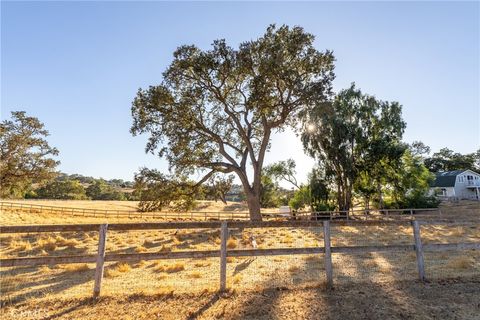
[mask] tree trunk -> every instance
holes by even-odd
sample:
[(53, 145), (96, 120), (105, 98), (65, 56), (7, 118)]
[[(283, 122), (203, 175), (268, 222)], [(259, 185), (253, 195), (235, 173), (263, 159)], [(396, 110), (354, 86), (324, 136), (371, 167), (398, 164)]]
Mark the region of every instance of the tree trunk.
[(369, 196), (365, 196), (364, 199), (364, 201), (365, 209), (368, 210), (370, 209), (370, 198)]
[(261, 208), (260, 201), (260, 195), (253, 192), (249, 192), (247, 195), (247, 201), (249, 210), (250, 218), (251, 221), (262, 221), (262, 217), (260, 209)]
[(379, 204), (378, 202), (379, 209), (383, 209), (384, 208), (384, 204), (382, 191), (381, 184), (379, 183), (377, 183), (378, 200)]

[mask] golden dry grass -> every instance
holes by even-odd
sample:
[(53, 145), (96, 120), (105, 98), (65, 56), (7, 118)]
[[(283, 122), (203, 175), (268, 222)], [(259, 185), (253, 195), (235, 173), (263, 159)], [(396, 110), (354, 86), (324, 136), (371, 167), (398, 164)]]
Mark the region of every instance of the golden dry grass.
[(474, 258), (467, 256), (459, 256), (461, 257), (456, 257), (447, 261), (447, 267), (454, 269), (469, 269), (473, 267), (475, 263), (475, 262)]
[(171, 273), (179, 272), (185, 270), (185, 264), (181, 262), (179, 262), (170, 264), (157, 263), (157, 267), (154, 270), (158, 272), (162, 272)]
[(238, 241), (236, 239), (230, 238), (228, 239), (226, 244), (228, 249), (235, 249), (238, 245)]
[(106, 269), (105, 268), (104, 275), (107, 278), (114, 278), (126, 273), (132, 270), (131, 266), (129, 264), (125, 263), (118, 263)]
[(21, 252), (28, 251), (32, 250), (32, 246), (31, 246), (30, 242), (21, 240), (14, 240), (10, 242), (8, 247), (12, 249), (12, 251), (17, 252)]
[(188, 274), (190, 275), (187, 275), (191, 278), (197, 279), (202, 278), (202, 273), (198, 271), (194, 271)]
[[(152, 290), (181, 293), (201, 291), (206, 288), (215, 290), (218, 284), (219, 263), (217, 258), (200, 260), (186, 259), (179, 261), (163, 260), (155, 263), (142, 261), (123, 266), (117, 264), (105, 266), (105, 294), (120, 295)], [(323, 280), (323, 260), (321, 255), (244, 258), (229, 258), (227, 266), (228, 283), (237, 289), (248, 289), (266, 286), (284, 286), (321, 285)], [(109, 232), (107, 239), (108, 252), (122, 253), (145, 252), (163, 252), (189, 250), (218, 250), (220, 245), (219, 230), (179, 230), (148, 230), (144, 231)], [(76, 298), (90, 295), (94, 279), (85, 272), (66, 271), (63, 267), (59, 268), (40, 267), (16, 274), (7, 270), (2, 280), (2, 288), (7, 287), (10, 296), (16, 298), (41, 291), (45, 299)], [(387, 282), (393, 279), (416, 279), (415, 254), (410, 252), (396, 255), (380, 254), (376, 256), (364, 256), (333, 255), (336, 281), (340, 283), (355, 281), (369, 281)], [(2, 245), (0, 251), (3, 257), (96, 253), (99, 232), (63, 232), (48, 234), (10, 235), (0, 238)], [(228, 245), (229, 250), (251, 248), (250, 237), (254, 236), (260, 248), (302, 247), (323, 246), (321, 228), (312, 229), (304, 228), (260, 229), (232, 230)], [(392, 226), (367, 227), (348, 226), (332, 228), (332, 245), (412, 244), (413, 239), (411, 226), (396, 227)], [(471, 259), (450, 258), (444, 253), (435, 253), (426, 257), (427, 271), (431, 277), (441, 268), (440, 275), (466, 277), (480, 270), (480, 253), (473, 251)], [(480, 228), (462, 227), (453, 229), (446, 226), (422, 226), (422, 237), (426, 243), (480, 241)], [(61, 291), (51, 292), (48, 285), (38, 285), (47, 282), (53, 278), (64, 286)], [(1, 218), (12, 216), (13, 220), (23, 218), (23, 223), (33, 223), (28, 215), (5, 213)], [(72, 217), (67, 223), (91, 223), (90, 218)], [(50, 217), (37, 217), (34, 223), (49, 224)], [(89, 265), (82, 271), (93, 270), (95, 265)], [(19, 284), (29, 282), (33, 284), (20, 288)], [(140, 222), (135, 219), (127, 222)]]
[(91, 270), (87, 264), (68, 264), (63, 266), (60, 268), (64, 270), (67, 272), (79, 272)]

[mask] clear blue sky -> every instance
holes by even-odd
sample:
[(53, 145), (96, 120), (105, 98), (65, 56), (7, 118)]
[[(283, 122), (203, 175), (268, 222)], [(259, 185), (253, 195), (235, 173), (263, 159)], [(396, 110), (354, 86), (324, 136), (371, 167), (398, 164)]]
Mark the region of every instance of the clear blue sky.
[[(78, 173), (100, 177), (131, 179), (141, 165), (166, 170), (166, 162), (151, 155), (144, 155), (145, 137), (133, 137), (128, 133), (131, 123), (130, 104), (138, 88), (160, 83), (162, 72), (170, 62), (175, 48), (182, 44), (194, 44), (206, 50), (214, 39), (224, 38), (232, 45), (260, 36), (271, 23), (297, 25), (316, 35), (315, 45), (319, 50), (332, 49), (337, 59), (335, 89), (345, 88), (352, 80), (364, 91), (385, 100), (399, 101), (403, 106), (403, 113), (408, 125), (404, 141), (422, 140), (436, 151), (445, 146), (462, 153), (472, 152), (479, 147), (480, 129), (479, 2), (415, 2), (396, 3), (378, 2), (352, 3), (304, 2), (247, 2), (243, 3), (223, 2), (143, 2), (1, 2), (1, 116), (4, 120), (12, 110), (24, 110), (42, 120), (51, 134), (49, 142), (60, 150), (61, 170), (68, 173)], [(314, 162), (304, 155), (300, 142), (291, 132), (273, 137), (272, 150), (267, 157), (267, 163), (291, 157), (297, 160), (302, 180)]]

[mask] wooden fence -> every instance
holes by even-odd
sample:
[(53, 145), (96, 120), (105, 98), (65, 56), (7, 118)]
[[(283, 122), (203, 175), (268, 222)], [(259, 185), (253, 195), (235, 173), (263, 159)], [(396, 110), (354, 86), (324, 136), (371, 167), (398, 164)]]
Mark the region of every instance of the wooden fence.
[[(176, 212), (168, 211), (144, 212), (129, 210), (95, 209), (40, 205), (27, 203), (10, 202), (0, 201), (0, 212), (18, 210), (23, 212), (32, 213), (40, 212), (49, 213), (54, 213), (69, 216), (104, 218), (155, 218), (169, 220), (173, 219), (210, 220), (250, 220), (249, 213), (244, 211), (200, 211)], [(301, 220), (306, 219), (323, 220), (327, 219), (331, 220), (338, 219), (367, 219), (397, 217), (401, 216), (405, 217), (428, 213), (441, 216), (441, 210), (438, 208), (408, 208), (404, 209), (355, 209), (347, 211), (327, 211), (305, 212), (294, 212), (290, 214), (283, 214), (276, 212), (262, 212), (264, 219), (296, 219)], [(377, 213), (381, 214), (373, 215)]]
[[(433, 221), (349, 221), (343, 220), (318, 222), (320, 221), (273, 221), (255, 222), (233, 221), (147, 223), (127, 224), (36, 225), (16, 226), (4, 226), (0, 228), (0, 234), (25, 233), (41, 233), (75, 231), (99, 231), (98, 251), (96, 255), (56, 256), (38, 257), (0, 258), (0, 267), (30, 266), (58, 264), (81, 263), (96, 263), (94, 290), (94, 298), (100, 294), (105, 262), (133, 262), (143, 260), (176, 259), (198, 259), (218, 257), (220, 265), (220, 283), (219, 287), (221, 291), (226, 290), (226, 271), (227, 257), (243, 257), (285, 255), (312, 254), (323, 254), (326, 273), (326, 281), (329, 288), (333, 287), (333, 274), (332, 255), (337, 253), (350, 254), (378, 252), (397, 252), (414, 251), (416, 255), (418, 274), (421, 281), (425, 280), (425, 264), (423, 256), (424, 251), (439, 251), (480, 249), (480, 242), (422, 244), (420, 225), (444, 224), (463, 225), (471, 225), (479, 222), (458, 222), (445, 220)], [(106, 254), (105, 250), (106, 246), (107, 230), (115, 231), (138, 230), (164, 230), (167, 229), (220, 229), (221, 239), (219, 250), (160, 252), (121, 254)], [(260, 249), (243, 249), (227, 250), (228, 228), (277, 228), (279, 227), (301, 228), (310, 227), (323, 227), (323, 233), (324, 241), (323, 246), (315, 247)], [(412, 227), (413, 244), (409, 245), (353, 246), (331, 246), (330, 235), (330, 226), (347, 226), (409, 225), (409, 223)]]

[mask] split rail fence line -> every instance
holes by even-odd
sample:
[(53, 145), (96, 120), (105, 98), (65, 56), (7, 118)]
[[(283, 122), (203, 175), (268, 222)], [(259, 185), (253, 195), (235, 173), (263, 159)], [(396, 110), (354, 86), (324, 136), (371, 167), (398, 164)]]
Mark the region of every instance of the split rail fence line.
[[(48, 213), (58, 213), (64, 215), (84, 217), (115, 218), (125, 217), (132, 218), (159, 218), (168, 219), (170, 218), (185, 219), (222, 220), (230, 219), (233, 220), (250, 220), (249, 212), (231, 211), (221, 211), (212, 212), (204, 211), (172, 212), (165, 211), (149, 212), (144, 212), (129, 210), (95, 209), (63, 207), (0, 201), (0, 212), (7, 211), (20, 210), (26, 212), (33, 213), (38, 210)], [(418, 216), (425, 212), (432, 213), (441, 217), (441, 210), (438, 208), (407, 208), (405, 209), (357, 209), (346, 211), (327, 211), (305, 212), (298, 212), (290, 214), (283, 214), (276, 212), (263, 212), (262, 215), (267, 219), (282, 219), (291, 218), (300, 220), (307, 219), (321, 220), (326, 219), (372, 219), (371, 213), (381, 212), (384, 218), (403, 216), (408, 217)]]
[[(48, 265), (76, 263), (96, 263), (94, 290), (93, 296), (98, 297), (100, 293), (104, 267), (104, 262), (134, 262), (142, 260), (179, 259), (199, 259), (216, 257), (220, 258), (220, 291), (226, 290), (226, 274), (227, 257), (242, 257), (311, 254), (323, 254), (326, 273), (326, 281), (328, 289), (333, 287), (333, 275), (332, 254), (340, 253), (349, 254), (377, 252), (398, 252), (415, 251), (416, 255), (418, 274), (421, 281), (425, 280), (425, 265), (423, 253), (427, 251), (455, 251), (480, 249), (480, 242), (436, 244), (422, 244), (420, 225), (444, 224), (442, 225), (471, 225), (472, 222), (438, 221), (344, 221), (274, 221), (252, 222), (235, 221), (209, 222), (177, 222), (155, 223), (118, 224), (48, 225), (9, 226), (0, 226), (0, 234), (44, 232), (87, 231), (99, 231), (98, 253), (94, 255), (5, 258), (0, 259), (0, 267), (6, 267)], [(159, 230), (162, 229), (220, 229), (221, 241), (219, 250), (190, 251), (123, 254), (105, 254), (107, 230), (115, 231), (138, 230)], [(324, 247), (316, 247), (227, 250), (228, 228), (275, 228), (278, 227), (323, 227)], [(363, 226), (394, 225), (404, 225), (411, 224), (413, 233), (414, 245), (342, 246), (331, 246), (330, 226), (344, 226), (348, 225)]]

